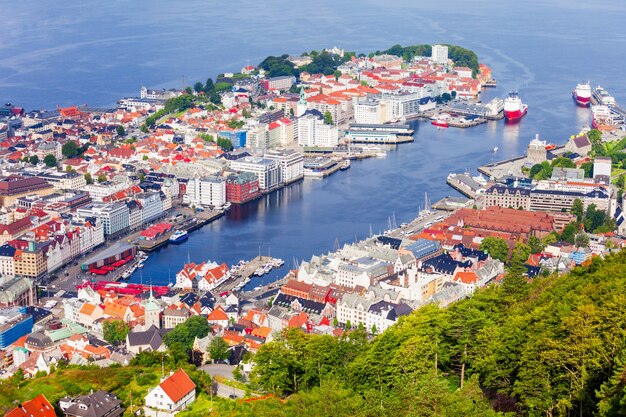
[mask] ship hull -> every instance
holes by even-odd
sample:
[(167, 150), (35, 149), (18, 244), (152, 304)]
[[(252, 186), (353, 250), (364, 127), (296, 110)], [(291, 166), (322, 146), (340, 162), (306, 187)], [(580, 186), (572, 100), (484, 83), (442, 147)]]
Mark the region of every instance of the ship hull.
[(436, 120), (436, 121), (431, 122), (431, 124), (438, 127), (447, 128), (449, 127), (449, 124), (447, 122), (441, 121)]
[(510, 111), (504, 111), (504, 116), (506, 120), (511, 121), (518, 120), (525, 116), (527, 112), (527, 107), (518, 110)]
[(170, 243), (179, 244), (187, 240), (188, 239), (188, 235), (186, 234), (173, 239), (171, 238), (169, 239)]
[(584, 97), (577, 95), (575, 91), (572, 94), (573, 98), (577, 105), (581, 106), (582, 107), (589, 107), (591, 103), (590, 102), (590, 97)]

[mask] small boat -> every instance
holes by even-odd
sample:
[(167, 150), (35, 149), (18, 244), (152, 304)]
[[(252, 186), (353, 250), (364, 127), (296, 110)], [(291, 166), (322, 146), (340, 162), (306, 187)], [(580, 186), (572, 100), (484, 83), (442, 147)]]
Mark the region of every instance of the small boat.
[(443, 114), (439, 116), (438, 117), (430, 123), (433, 125), (442, 128), (447, 128), (449, 127), (449, 123), (450, 117), (448, 114)]
[(342, 165), (340, 169), (341, 170), (348, 170), (350, 168), (351, 164), (350, 160), (348, 159), (346, 160), (344, 160)]
[(188, 238), (188, 232), (184, 230), (178, 230), (169, 237), (169, 241), (172, 243), (181, 243), (187, 240)]

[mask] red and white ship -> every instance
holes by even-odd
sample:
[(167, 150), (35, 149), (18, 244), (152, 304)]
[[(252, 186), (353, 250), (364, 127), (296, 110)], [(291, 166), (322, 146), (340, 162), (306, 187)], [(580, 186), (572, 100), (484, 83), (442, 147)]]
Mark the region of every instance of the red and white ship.
[(450, 115), (444, 113), (436, 117), (431, 123), (431, 124), (440, 128), (448, 128), (449, 126)]
[(520, 119), (527, 113), (528, 106), (522, 102), (518, 95), (516, 91), (511, 91), (508, 96), (504, 101), (504, 115), (507, 120), (512, 121)]
[(592, 127), (595, 129), (602, 129), (602, 130), (614, 128), (615, 122), (612, 112), (608, 106), (600, 105), (595, 105), (591, 107), (592, 113)]
[(573, 98), (578, 105), (584, 107), (589, 107), (590, 105), (591, 94), (592, 96), (590, 84), (587, 82), (585, 83), (579, 83), (573, 91), (572, 94)]

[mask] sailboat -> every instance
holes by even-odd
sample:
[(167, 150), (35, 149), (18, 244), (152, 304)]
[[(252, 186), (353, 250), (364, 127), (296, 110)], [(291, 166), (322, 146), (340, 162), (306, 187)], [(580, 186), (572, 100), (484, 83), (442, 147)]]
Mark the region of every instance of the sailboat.
[(424, 208), (418, 212), (418, 219), (422, 219), (432, 213), (430, 209), (430, 204), (428, 198), (427, 192), (425, 192), (424, 204)]

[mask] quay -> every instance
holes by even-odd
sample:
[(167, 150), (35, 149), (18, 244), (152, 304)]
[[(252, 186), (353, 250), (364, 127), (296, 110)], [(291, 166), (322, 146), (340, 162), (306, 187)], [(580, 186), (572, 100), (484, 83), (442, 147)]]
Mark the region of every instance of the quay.
[[(505, 160), (496, 162), (491, 164), (487, 164), (479, 167), (477, 170), (482, 174), (497, 181), (504, 177), (508, 176), (527, 177), (521, 170), (527, 160), (527, 155), (522, 155)], [(557, 156), (559, 156), (565, 152), (565, 145), (558, 145), (550, 151)]]
[(335, 161), (335, 160), (322, 157), (315, 158), (306, 158), (304, 162), (304, 178), (310, 178), (321, 179), (333, 174), (341, 169), (343, 163)]
[(447, 196), (436, 202), (432, 204), (432, 209), (450, 212), (456, 211), (457, 209), (470, 207), (474, 204), (474, 200), (462, 197)]
[(468, 173), (457, 174), (453, 173), (449, 174), (446, 181), (448, 185), (467, 197), (471, 198), (475, 198), (480, 192), (484, 191), (487, 185), (487, 181), (481, 176), (473, 177)]
[(225, 212), (220, 210), (221, 211), (200, 212), (196, 214), (196, 218), (186, 221), (179, 226), (171, 230), (163, 235), (151, 240), (138, 239), (133, 242), (139, 251), (150, 252), (170, 243), (169, 238), (176, 230), (184, 230), (188, 232), (194, 231), (207, 224), (223, 216)]

